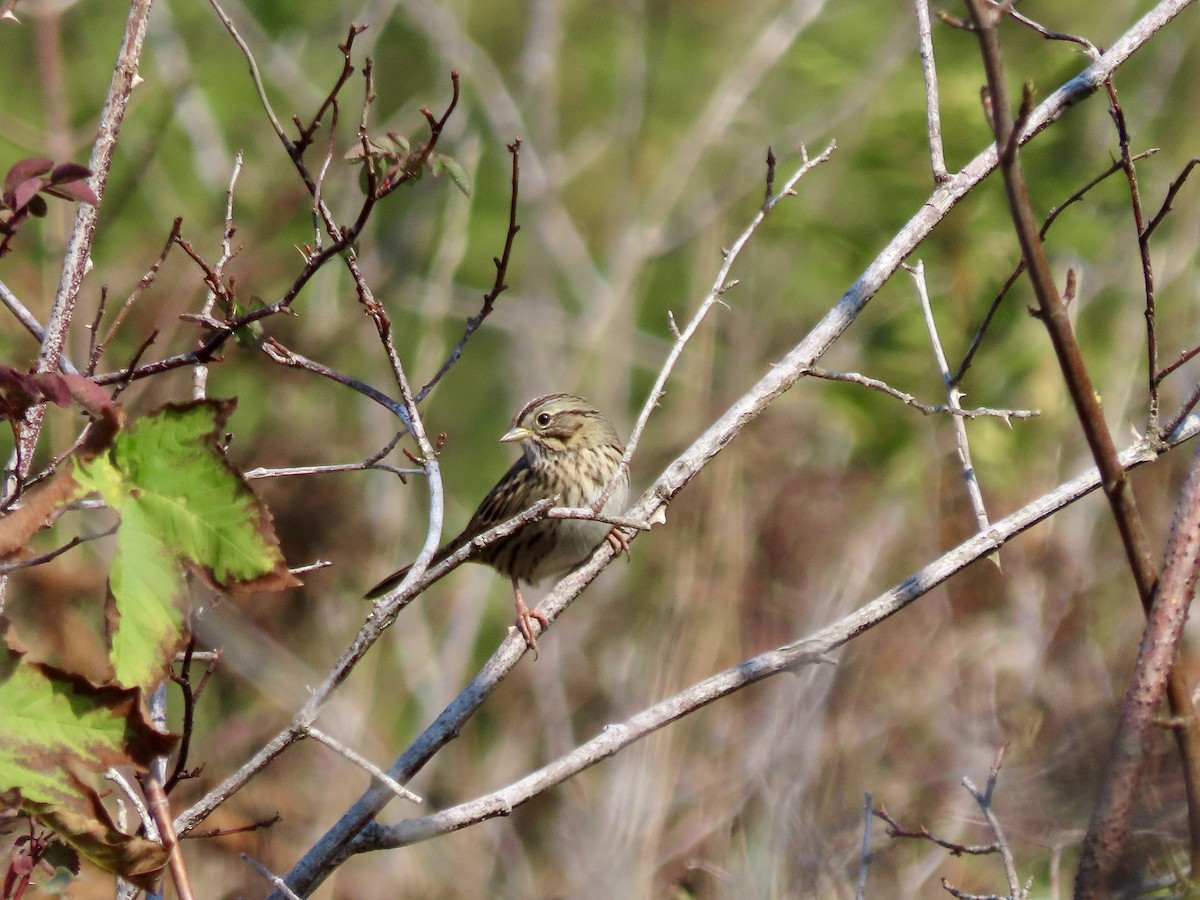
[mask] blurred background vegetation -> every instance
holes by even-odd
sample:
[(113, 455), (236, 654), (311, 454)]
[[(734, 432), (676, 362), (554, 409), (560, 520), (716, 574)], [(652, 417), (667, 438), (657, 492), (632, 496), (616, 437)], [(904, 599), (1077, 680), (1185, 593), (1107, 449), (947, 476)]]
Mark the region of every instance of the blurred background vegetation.
[[(473, 173), (473, 197), (428, 176), (383, 202), (359, 246), (362, 267), (391, 316), (411, 381), (432, 376), (491, 283), (508, 213), (508, 141), (523, 139), (519, 238), (498, 309), (424, 406), (428, 428), (448, 435), (442, 458), (453, 532), (512, 459), (496, 440), (526, 398), (565, 389), (590, 397), (627, 432), (670, 345), (667, 312), (684, 322), (709, 288), (726, 246), (760, 206), (768, 145), (785, 176), (799, 164), (799, 148), (839, 147), (766, 222), (732, 273), (740, 280), (688, 350), (634, 462), (633, 486), (644, 485), (816, 322), (932, 191), (912, 4), (876, 1), (802, 2), (508, 0), (234, 3), (224, 5), (255, 53), (280, 118), (312, 116), (343, 64), (337, 47), (352, 22), (370, 26), (355, 47), (376, 64), (371, 129), (426, 137), (419, 108), (444, 109), (458, 68), (464, 96), (439, 146)], [(1102, 497), (1090, 497), (1005, 547), (1002, 570), (983, 562), (846, 648), (836, 663), (776, 679), (705, 708), (504, 818), (411, 849), (352, 860), (320, 890), (323, 897), (853, 897), (864, 791), (903, 823), (970, 844), (989, 840), (960, 777), (982, 783), (999, 745), (1010, 744), (995, 801), (1022, 876), (1035, 878), (1035, 896), (1065, 895), (1143, 619)], [(466, 728), (412, 783), (433, 810), (506, 784), (598, 731), (712, 672), (836, 620), (974, 531), (948, 424), (859, 387), (807, 379), (746, 430), (677, 500), (666, 526), (642, 537), (568, 612)], [(242, 298), (277, 299), (302, 265), (297, 248), (311, 242), (310, 201), (262, 113), (241, 55), (207, 4), (158, 0), (101, 216), (70, 355), (86, 358), (89, 322), (104, 288), (114, 309), (159, 254), (176, 215), (188, 242), (215, 261), (235, 152), (246, 157), (235, 199), (236, 286)], [(191, 757), (204, 771), (172, 796), (179, 809), (233, 770), (283, 726), (363, 622), (362, 590), (416, 553), (425, 533), (425, 488), (379, 472), (260, 481), (292, 566), (331, 561), (288, 595), (206, 603), (196, 631), (225, 654), (200, 708)], [(443, 708), (496, 646), (512, 616), (505, 583), (487, 568), (464, 567), (410, 606), (321, 718), (321, 727), (384, 765)], [(0, 27), (0, 167), (32, 154), (86, 162), (125, 19), (121, 3), (21, 2), (22, 24)], [(1042, 326), (1025, 312), (1033, 297), (1023, 282), (1009, 296), (964, 383), (967, 404), (1041, 409), (1034, 421), (971, 421), (972, 453), (989, 509), (996, 519), (1091, 465)], [(1112, 177), (1056, 223), (1047, 246), (1056, 272), (1077, 269), (1076, 325), (1118, 442), (1146, 419), (1144, 299), (1126, 182)], [(356, 462), (385, 444), (398, 425), (360, 395), (231, 345), (209, 380), (210, 396), (238, 396), (230, 456), (242, 468)], [(366, 786), (364, 773), (312, 742), (290, 750), (208, 821), (225, 829), (281, 815), (274, 828), (185, 845), (201, 896), (255, 896), (266, 886), (236, 855), (245, 851), (282, 874)], [(1200, 145), (1200, 19), (1189, 9), (1120, 71), (1116, 80), (1136, 151), (1160, 148), (1139, 170), (1149, 212)], [(919, 248), (952, 366), (1018, 257), (999, 180), (988, 179)], [(7, 610), (19, 635), (44, 658), (98, 659), (107, 544), (95, 541), (15, 580)], [(293, 349), (395, 394), (385, 359), (342, 268), (329, 265), (266, 330)], [(888, 284), (821, 364), (871, 375), (936, 404), (943, 392), (910, 279)], [(1023, 152), (1036, 210), (1046, 212), (1107, 167), (1119, 151), (1104, 97), (1092, 97)], [(1198, 187), (1188, 184), (1154, 241), (1162, 360), (1197, 343)], [(196, 266), (175, 249), (99, 368), (118, 369), (156, 327), (150, 358), (191, 347), (204, 284)], [(885, 837), (876, 822), (868, 897), (940, 896), (940, 876), (969, 892), (1001, 890), (1000, 864)], [(934, 23), (947, 158), (954, 171), (988, 143), (975, 38)], [(1139, 806), (1134, 866), (1149, 876), (1183, 863), (1184, 808), (1176, 758), (1165, 734)], [(55, 202), (47, 219), (23, 232), (0, 277), (44, 321), (55, 290), (71, 210)], [(1044, 96), (1087, 64), (1079, 49), (1014, 26), (1003, 29), (1009, 72)], [(1047, 26), (1110, 44), (1152, 3), (1064, 1), (1020, 7)], [(361, 86), (345, 91), (326, 199), (345, 216), (358, 209), (358, 176), (339, 157), (352, 147)], [(1136, 475), (1137, 499), (1161, 540), (1186, 450)], [(123, 397), (134, 413), (191, 396), (191, 373), (183, 370), (136, 384)], [(0, 331), (0, 360), (28, 366), (37, 346), (11, 319)], [(52, 410), (43, 455), (63, 451), (80, 425), (70, 413)], [(1189, 365), (1163, 387), (1167, 414), (1197, 381)], [(43, 537), (47, 550), (96, 522), (74, 515)], [(111, 883), (92, 871), (72, 888), (72, 897), (111, 896)]]

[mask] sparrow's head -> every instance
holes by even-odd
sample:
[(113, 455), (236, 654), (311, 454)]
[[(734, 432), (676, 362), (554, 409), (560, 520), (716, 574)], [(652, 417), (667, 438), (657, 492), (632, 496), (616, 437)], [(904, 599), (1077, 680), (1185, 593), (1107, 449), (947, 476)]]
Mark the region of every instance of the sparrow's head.
[(554, 393), (531, 400), (514, 418), (512, 428), (501, 437), (501, 442), (521, 442), (527, 456), (568, 453), (606, 446), (621, 448), (620, 439), (607, 419), (588, 401), (580, 397), (564, 393)]

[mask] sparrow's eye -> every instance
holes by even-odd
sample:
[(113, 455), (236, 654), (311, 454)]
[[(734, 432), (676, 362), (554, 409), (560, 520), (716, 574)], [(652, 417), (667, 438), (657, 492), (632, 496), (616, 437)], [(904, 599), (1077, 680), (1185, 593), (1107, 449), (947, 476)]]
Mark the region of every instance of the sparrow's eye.
[(552, 416), (547, 412), (543, 412), (536, 417), (536, 423), (540, 426), (544, 427), (550, 424)]

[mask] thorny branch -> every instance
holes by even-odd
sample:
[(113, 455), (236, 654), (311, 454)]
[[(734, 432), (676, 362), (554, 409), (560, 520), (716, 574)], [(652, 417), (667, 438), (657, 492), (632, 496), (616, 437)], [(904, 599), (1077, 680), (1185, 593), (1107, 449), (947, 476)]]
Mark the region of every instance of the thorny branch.
[[(742, 250), (771, 210), (785, 197), (794, 196), (795, 185), (810, 171), (830, 158), (836, 146), (832, 141), (821, 154), (810, 160), (806, 148), (801, 147), (802, 164), (787, 181), (779, 193), (767, 196), (759, 210), (746, 228), (723, 254), (723, 262), (710, 290), (685, 328), (680, 332), (675, 325), (673, 317), (669, 320), (675, 340), (666, 360), (661, 367), (632, 431), (618, 470), (594, 504), (594, 509), (601, 509), (629, 466), (651, 415), (666, 392), (666, 385), (685, 347), (719, 299), (738, 282), (728, 280), (733, 265)], [(774, 170), (773, 159), (768, 161), (768, 168)]]
[(1040, 415), (1040, 410), (1010, 409), (1001, 409), (985, 407), (972, 408), (952, 407), (948, 404), (929, 405), (918, 400), (912, 395), (895, 388), (880, 380), (854, 372), (835, 372), (813, 366), (803, 374), (820, 379), (858, 384), (888, 395), (916, 409), (924, 415), (946, 414), (969, 419), (984, 417), (993, 417), (1003, 419), (1007, 424), (1012, 419), (1026, 419)]
[[(924, 272), (923, 262), (919, 261), (914, 265), (904, 265), (914, 280), (931, 344), (947, 396), (947, 405), (953, 410), (961, 410), (961, 392), (954, 382), (941, 341), (933, 313)], [(951, 420), (954, 433), (956, 450), (977, 526), (982, 530), (988, 528), (989, 520), (975, 468), (972, 462), (965, 421), (962, 416), (954, 416)]]

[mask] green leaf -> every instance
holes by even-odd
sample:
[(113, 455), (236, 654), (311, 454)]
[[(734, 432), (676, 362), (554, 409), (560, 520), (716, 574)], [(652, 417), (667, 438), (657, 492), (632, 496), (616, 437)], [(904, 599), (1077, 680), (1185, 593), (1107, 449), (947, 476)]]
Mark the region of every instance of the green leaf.
[[(261, 320), (255, 320), (234, 330), (234, 338), (240, 347), (256, 351), (262, 348), (265, 337), (265, 332)], [(264, 304), (260, 298), (254, 296), (249, 307), (250, 311), (261, 308)], [(235, 302), (234, 314), (240, 317), (248, 310)]]
[(406, 136), (394, 131), (390, 131), (386, 133), (386, 138), (388, 142), (385, 146), (394, 156), (401, 156), (409, 154), (411, 150), (411, 146), (409, 141)]
[(235, 405), (234, 401), (206, 401), (168, 406), (135, 422), (116, 437), (109, 452), (79, 465), (75, 478), (82, 487), (98, 492), (121, 517), (116, 551), (110, 575), (108, 621), (116, 680), (123, 685), (149, 687), (158, 681), (184, 636), (183, 596), (185, 564), (215, 588), (224, 591), (281, 589), (298, 583), (288, 572), (271, 525), (270, 514), (216, 447), (216, 438)]
[(146, 719), (138, 691), (114, 686), (98, 686), (80, 676), (47, 665), (27, 662), (7, 645), (0, 647), (0, 794), (17, 802), (22, 810), (35, 816), (97, 865), (150, 886), (167, 860), (162, 846), (119, 832), (94, 789), (81, 780), (77, 772), (99, 772), (116, 765), (131, 765), (143, 772), (153, 759), (170, 751), (177, 738), (155, 730)]
[(441, 169), (447, 174), (462, 193), (469, 199), (472, 195), (472, 183), (469, 173), (455, 160), (448, 156), (437, 154)]

